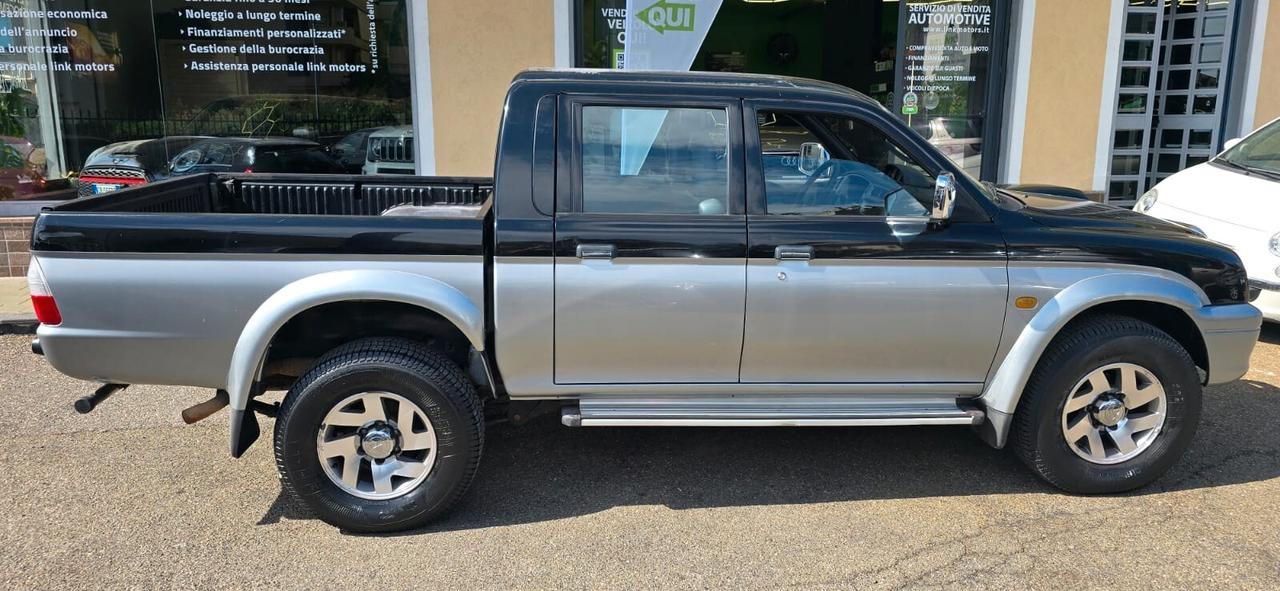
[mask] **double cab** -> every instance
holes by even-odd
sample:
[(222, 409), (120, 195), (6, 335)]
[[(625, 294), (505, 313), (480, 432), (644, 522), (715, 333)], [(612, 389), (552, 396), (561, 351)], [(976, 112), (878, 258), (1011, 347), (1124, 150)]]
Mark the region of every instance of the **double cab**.
[[(260, 436), (259, 416), (274, 417), (274, 451), (284, 487), (327, 522), (352, 531), (388, 531), (420, 526), (438, 517), (465, 493), (481, 459), (487, 418), (557, 412), (567, 427), (967, 425), (993, 447), (1010, 447), (1040, 478), (1068, 492), (1109, 493), (1142, 486), (1158, 478), (1187, 449), (1201, 416), (1202, 388), (1244, 375), (1261, 325), (1239, 256), (1181, 226), (1098, 203), (998, 188), (973, 179), (877, 103), (846, 88), (808, 80), (737, 74), (539, 70), (514, 79), (504, 106), (493, 179), (392, 176), (200, 174), (69, 202), (41, 213), (33, 231), (29, 284), (41, 324), (34, 348), (66, 375), (105, 384), (77, 405), (85, 412), (129, 383), (208, 387), (214, 396), (183, 411), (192, 423), (229, 406), (231, 455), (238, 457)], [(278, 405), (261, 399), (269, 391), (287, 391)]]

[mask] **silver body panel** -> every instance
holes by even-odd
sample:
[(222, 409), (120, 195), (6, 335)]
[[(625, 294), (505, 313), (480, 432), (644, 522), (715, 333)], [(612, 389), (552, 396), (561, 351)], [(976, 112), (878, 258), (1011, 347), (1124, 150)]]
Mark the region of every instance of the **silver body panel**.
[[(470, 309), (470, 313), (459, 314), (438, 308), (437, 312), (474, 326), (462, 330), (479, 338), (483, 329), (483, 266), (481, 257), (320, 256), (298, 255), (166, 255), (71, 253), (38, 253), (38, 261), (64, 315), (61, 326), (41, 326), (37, 332), (50, 363), (61, 372), (80, 379), (136, 384), (185, 385), (224, 389), (229, 386), (233, 356), (253, 316), (274, 296), (291, 284), (314, 277), (326, 277), (325, 283), (348, 287), (330, 290), (329, 299), (347, 300), (383, 297), (421, 303), (416, 278), (447, 286), (466, 303), (450, 302), (451, 306)], [(290, 310), (323, 290), (314, 282), (291, 297)], [(362, 273), (341, 281), (333, 273)], [(259, 360), (255, 359), (246, 370), (252, 375)], [(262, 335), (252, 335), (250, 341), (261, 340)]]
[(554, 339), (554, 266), (552, 257), (495, 257), (493, 267), (493, 323), (498, 327), (493, 352), (499, 374), (509, 395), (514, 398), (556, 397), (553, 379)]
[(742, 347), (746, 264), (743, 258), (704, 259), (682, 258), (631, 258), (600, 260), (557, 257), (555, 265), (555, 382), (559, 384), (672, 383), (738, 382), (740, 356)]
[(1023, 390), (1040, 356), (1060, 329), (1081, 313), (1097, 305), (1117, 301), (1145, 301), (1166, 304), (1180, 309), (1195, 322), (1205, 340), (1209, 355), (1208, 383), (1213, 384), (1229, 382), (1239, 378), (1247, 371), (1249, 358), (1261, 327), (1261, 313), (1249, 304), (1210, 306), (1208, 298), (1200, 288), (1183, 276), (1157, 268), (1107, 264), (1037, 262), (1010, 262), (1010, 297), (1035, 296), (1040, 304), (1033, 309), (1023, 310), (1009, 306), (999, 350), (980, 400), (984, 408), (1010, 415), (1014, 413)]
[[(495, 260), (494, 314), (497, 369), (513, 399), (557, 398), (642, 404), (648, 397), (683, 398), (695, 405), (711, 396), (736, 411), (712, 410), (702, 415), (645, 416), (671, 425), (860, 424), (960, 424), (962, 416), (917, 416), (908, 411), (913, 405), (972, 398), (998, 421), (997, 443), (1001, 445), (1027, 379), (1047, 344), (1067, 322), (1090, 307), (1110, 301), (1137, 300), (1165, 303), (1183, 310), (1198, 326), (1209, 350), (1209, 383), (1223, 383), (1243, 376), (1263, 318), (1250, 304), (1210, 306), (1200, 288), (1177, 274), (1147, 267), (1016, 262), (1008, 266), (1008, 288), (999, 279), (1003, 267), (906, 263), (890, 265), (846, 264), (840, 269), (786, 267), (788, 282), (777, 281), (777, 264), (716, 263), (573, 264), (563, 288), (584, 291), (556, 303), (557, 271), (549, 258)], [(286, 320), (312, 306), (335, 301), (377, 299), (410, 303), (434, 310), (454, 322), (478, 350), (484, 350), (484, 283), (481, 257), (382, 257), (283, 255), (174, 255), (39, 253), (37, 259), (65, 317), (62, 326), (42, 326), (38, 331), (46, 355), (57, 370), (74, 377), (105, 382), (187, 385), (229, 390), (233, 409), (243, 409), (268, 342)], [(802, 349), (823, 345), (851, 354), (772, 352), (809, 367), (811, 374), (777, 366), (780, 377), (754, 372), (753, 363), (772, 363), (772, 356), (742, 349), (756, 337), (784, 341)], [(879, 415), (819, 416), (803, 408), (812, 397), (839, 397), (843, 403), (885, 402)], [(733, 286), (747, 284), (752, 277), (789, 284), (783, 288), (758, 287), (775, 311), (757, 310)], [(603, 383), (556, 383), (552, 372), (559, 354), (577, 355), (590, 362), (571, 367), (575, 377)], [(870, 298), (879, 314), (847, 314), (848, 293)], [(782, 294), (797, 281), (815, 289), (788, 308)], [(1008, 302), (1027, 294), (1040, 299), (1035, 310), (1018, 310)], [(752, 397), (792, 400), (794, 409), (752, 403)], [(738, 354), (743, 354), (743, 378), (763, 376), (776, 381), (738, 382)], [(639, 424), (633, 417), (598, 418), (593, 424)], [(908, 357), (875, 359), (876, 351), (908, 351)], [(918, 310), (952, 309), (951, 322)], [(815, 363), (862, 365), (857, 372)], [(557, 335), (574, 335), (556, 350)], [(755, 313), (768, 320), (750, 329)], [(965, 295), (945, 298), (959, 284)], [(956, 313), (958, 300), (973, 306)]]
[(865, 259), (806, 261), (753, 261), (748, 267), (748, 291), (741, 382), (870, 382), (893, 383), (928, 382), (981, 383), (990, 367), (1000, 335), (1008, 297), (1008, 281), (1004, 262), (951, 262), (931, 260), (878, 261)]

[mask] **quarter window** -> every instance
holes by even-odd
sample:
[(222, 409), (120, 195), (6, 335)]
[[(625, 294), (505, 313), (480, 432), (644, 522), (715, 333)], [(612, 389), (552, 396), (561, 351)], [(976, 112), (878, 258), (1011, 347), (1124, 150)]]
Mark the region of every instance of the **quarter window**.
[(641, 213), (710, 215), (727, 213), (729, 186), (727, 111), (723, 109), (699, 108), (643, 108), (600, 106), (587, 106), (582, 109), (581, 126), (582, 148), (582, 211), (590, 213)]
[[(778, 215), (927, 216), (933, 197), (934, 177), (878, 130), (858, 120), (843, 117), (806, 115), (763, 111), (758, 119), (762, 151), (762, 162), (768, 213)], [(935, 128), (919, 130), (936, 143), (955, 144), (962, 150), (964, 139), (952, 137), (950, 128), (940, 124)]]

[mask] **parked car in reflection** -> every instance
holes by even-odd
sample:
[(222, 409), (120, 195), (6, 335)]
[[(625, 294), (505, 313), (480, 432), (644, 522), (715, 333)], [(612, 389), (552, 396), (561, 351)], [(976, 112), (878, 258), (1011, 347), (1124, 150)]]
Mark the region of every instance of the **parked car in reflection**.
[(372, 134), (384, 128), (369, 128), (356, 131), (344, 137), (330, 146), (330, 154), (339, 165), (349, 174), (360, 174), (367, 161), (369, 139)]
[(168, 167), (172, 176), (215, 172), (262, 173), (307, 173), (340, 174), (345, 171), (330, 155), (328, 149), (314, 141), (285, 137), (250, 138), (228, 137), (207, 139), (193, 144), (173, 158)]
[(415, 174), (414, 147), (414, 138), (412, 125), (382, 127), (369, 136), (366, 162), (363, 168), (363, 174)]
[(1280, 119), (1276, 119), (1242, 139), (1227, 141), (1225, 150), (1207, 162), (1188, 168), (1164, 180), (1141, 196), (1134, 207), (1136, 211), (1189, 226), (1211, 239), (1231, 246), (1244, 261), (1254, 305), (1262, 310), (1266, 320), (1280, 323)]
[(211, 139), (207, 136), (169, 136), (167, 137), (119, 142), (104, 146), (92, 152), (85, 161), (78, 178), (78, 196), (85, 197), (107, 193), (126, 187), (164, 180), (170, 176), (168, 163), (173, 156), (195, 142)]
[(977, 117), (918, 117), (912, 121), (911, 126), (914, 130), (967, 173), (976, 178), (980, 172), (982, 147), (981, 128), (981, 119)]

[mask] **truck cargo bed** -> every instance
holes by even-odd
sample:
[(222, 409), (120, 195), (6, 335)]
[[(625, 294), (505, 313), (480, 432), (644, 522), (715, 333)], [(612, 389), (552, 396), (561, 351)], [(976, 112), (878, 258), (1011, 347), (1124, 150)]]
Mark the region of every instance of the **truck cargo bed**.
[[(38, 251), (207, 253), (214, 252), (376, 254), (480, 254), (484, 238), (484, 219), (492, 192), (492, 179), (483, 178), (317, 175), (204, 174), (164, 181), (103, 196), (73, 200), (45, 210), (36, 221), (32, 248)], [(389, 209), (408, 205), (411, 215), (386, 215)]]

